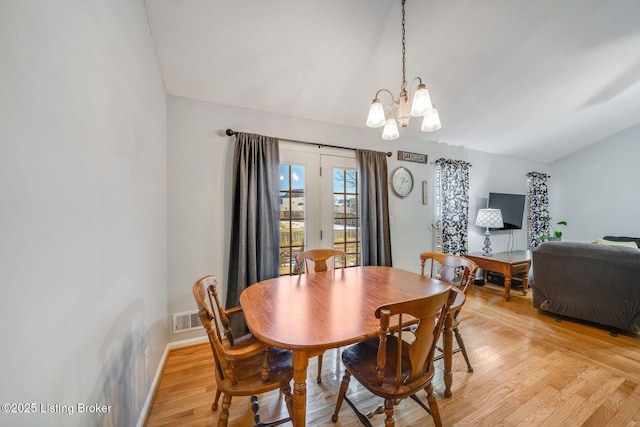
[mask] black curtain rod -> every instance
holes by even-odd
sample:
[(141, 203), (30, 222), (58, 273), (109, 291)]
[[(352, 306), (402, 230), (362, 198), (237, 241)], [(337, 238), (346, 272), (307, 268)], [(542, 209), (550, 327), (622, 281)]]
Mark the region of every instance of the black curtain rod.
[[(338, 146), (319, 143), (310, 142), (283, 138), (276, 138), (284, 141), (297, 143), (318, 146), (318, 148), (326, 147), (340, 149), (350, 150), (355, 151), (355, 148)], [(239, 134), (231, 129), (226, 129), (226, 135), (231, 136)], [(387, 152), (386, 155), (391, 158), (392, 152)]]

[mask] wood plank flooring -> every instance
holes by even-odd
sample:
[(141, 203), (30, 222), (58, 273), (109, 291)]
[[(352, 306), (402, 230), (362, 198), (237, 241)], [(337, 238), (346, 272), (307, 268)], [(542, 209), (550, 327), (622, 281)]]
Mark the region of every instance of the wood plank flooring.
[[(472, 286), (462, 315), (464, 319), (460, 327), (474, 370), (468, 374), (462, 354), (454, 354), (453, 376), (453, 397), (443, 398), (442, 361), (436, 362), (438, 370), (434, 384), (443, 424), (449, 426), (640, 426), (640, 336), (625, 333), (612, 338), (608, 330), (566, 319), (557, 323), (556, 318), (539, 312), (532, 307), (530, 294), (524, 298), (519, 290), (512, 290), (511, 302), (502, 301), (503, 288), (489, 284), (483, 287)], [(218, 413), (210, 410), (215, 393), (212, 356), (208, 343), (175, 350), (170, 353), (146, 425), (150, 427), (163, 426), (216, 426)], [(307, 425), (312, 426), (360, 426), (349, 406), (343, 404), (337, 424), (331, 422), (342, 373), (338, 350), (331, 350), (324, 354), (322, 384), (316, 384), (315, 377), (317, 370), (316, 358), (311, 359), (307, 384)], [(395, 409), (396, 426), (433, 426), (432, 418), (412, 400), (404, 400)], [(286, 409), (277, 391), (260, 396), (260, 413), (262, 421), (286, 417)], [(253, 422), (249, 399), (233, 398), (229, 426), (251, 426)], [(367, 411), (376, 407), (380, 402), (352, 380), (348, 394), (357, 406)], [(373, 425), (384, 425), (384, 416), (378, 414), (373, 421)]]

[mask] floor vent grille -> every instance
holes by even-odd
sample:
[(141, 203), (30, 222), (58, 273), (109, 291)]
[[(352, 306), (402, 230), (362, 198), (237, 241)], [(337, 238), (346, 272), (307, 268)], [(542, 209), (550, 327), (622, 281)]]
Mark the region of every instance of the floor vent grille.
[(173, 334), (182, 333), (199, 329), (201, 326), (198, 311), (193, 311), (189, 312), (173, 313)]

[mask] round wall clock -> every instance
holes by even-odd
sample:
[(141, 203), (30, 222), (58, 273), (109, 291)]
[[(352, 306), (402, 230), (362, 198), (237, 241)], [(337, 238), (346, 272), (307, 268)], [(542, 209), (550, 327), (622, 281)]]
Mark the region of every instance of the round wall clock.
[(394, 170), (392, 174), (392, 188), (396, 195), (403, 198), (409, 195), (413, 188), (413, 177), (410, 171), (406, 168), (401, 166)]

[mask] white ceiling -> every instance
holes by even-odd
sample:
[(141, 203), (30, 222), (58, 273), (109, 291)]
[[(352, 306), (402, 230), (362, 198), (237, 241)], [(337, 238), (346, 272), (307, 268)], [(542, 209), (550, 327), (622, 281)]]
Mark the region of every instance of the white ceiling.
[[(407, 82), (419, 75), (426, 83), (441, 115), (442, 129), (432, 133), (420, 132), (420, 119), (415, 119), (401, 132), (403, 136), (548, 163), (640, 122), (640, 0), (407, 0), (406, 29)], [(401, 1), (393, 0), (146, 0), (152, 33), (166, 90), (169, 94), (365, 129), (368, 108), (378, 88), (389, 88), (397, 97), (401, 82)]]

